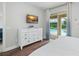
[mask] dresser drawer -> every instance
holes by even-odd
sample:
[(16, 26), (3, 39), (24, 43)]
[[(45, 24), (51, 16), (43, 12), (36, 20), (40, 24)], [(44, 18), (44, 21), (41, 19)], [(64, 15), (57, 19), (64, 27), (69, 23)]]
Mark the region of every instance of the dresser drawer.
[(19, 33), (19, 44), (20, 42), (19, 46), (21, 46), (21, 50), (23, 46), (33, 43), (42, 39), (42, 28), (30, 28), (28, 29), (23, 29), (21, 30), (20, 28)]

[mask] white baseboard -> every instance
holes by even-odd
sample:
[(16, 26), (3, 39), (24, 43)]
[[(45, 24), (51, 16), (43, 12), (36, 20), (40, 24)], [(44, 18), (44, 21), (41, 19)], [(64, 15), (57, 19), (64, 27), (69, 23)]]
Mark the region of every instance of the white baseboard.
[(3, 49), (3, 52), (5, 52), (16, 48), (20, 46), (15, 45), (17, 46), (14, 46)]
[(2, 49), (0, 49), (0, 54), (2, 51)]
[(2, 44), (0, 44), (0, 54), (2, 51)]

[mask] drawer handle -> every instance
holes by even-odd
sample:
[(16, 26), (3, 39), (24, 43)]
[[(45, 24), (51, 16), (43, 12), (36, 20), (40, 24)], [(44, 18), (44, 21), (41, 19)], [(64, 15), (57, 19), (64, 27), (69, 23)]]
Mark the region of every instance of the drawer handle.
[(29, 39), (28, 42), (30, 42)]
[(27, 39), (26, 37), (25, 39)]
[(27, 35), (26, 33), (25, 35)]

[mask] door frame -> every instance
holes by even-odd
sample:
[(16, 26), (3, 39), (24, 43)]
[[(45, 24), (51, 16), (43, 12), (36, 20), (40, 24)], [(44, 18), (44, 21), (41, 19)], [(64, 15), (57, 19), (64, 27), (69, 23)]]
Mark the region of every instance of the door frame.
[[(67, 11), (61, 11), (63, 12), (60, 12), (52, 14), (51, 13), (50, 18), (51, 18), (51, 15), (54, 16), (57, 16), (58, 20), (57, 27), (57, 36), (56, 34), (57, 38), (60, 34), (61, 36), (61, 18), (67, 16)], [(67, 21), (67, 20), (66, 19), (66, 21)], [(66, 24), (66, 26), (67, 26), (67, 25)], [(50, 27), (49, 28), (50, 30)]]

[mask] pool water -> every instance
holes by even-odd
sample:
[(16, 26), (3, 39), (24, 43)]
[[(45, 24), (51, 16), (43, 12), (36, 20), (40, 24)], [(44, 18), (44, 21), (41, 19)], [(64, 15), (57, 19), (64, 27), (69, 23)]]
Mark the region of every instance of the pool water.
[[(50, 34), (57, 35), (57, 29), (50, 29)], [(66, 36), (67, 35), (67, 31), (64, 29), (62, 29), (61, 32), (61, 36)]]

